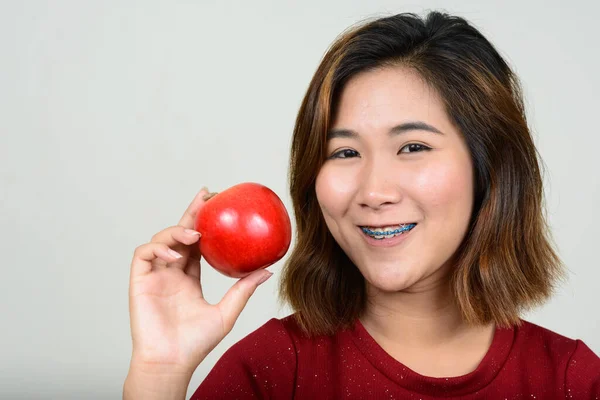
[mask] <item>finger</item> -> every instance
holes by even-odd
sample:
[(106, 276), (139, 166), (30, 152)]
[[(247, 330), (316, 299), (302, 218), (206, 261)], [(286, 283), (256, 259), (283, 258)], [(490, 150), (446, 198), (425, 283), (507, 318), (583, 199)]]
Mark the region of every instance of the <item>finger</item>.
[(266, 270), (259, 270), (239, 280), (230, 288), (223, 298), (216, 306), (220, 309), (223, 317), (223, 324), (226, 333), (230, 332), (235, 322), (251, 296), (259, 285), (263, 283), (272, 276), (272, 273)]
[(185, 228), (181, 226), (173, 226), (160, 231), (151, 238), (151, 243), (161, 243), (165, 244), (176, 251), (183, 256), (183, 257), (174, 263), (168, 264), (161, 260), (154, 260), (153, 265), (156, 269), (165, 268), (169, 266), (178, 267), (183, 270), (192, 257), (199, 258), (199, 257), (193, 249), (200, 246), (193, 244), (199, 240), (200, 233), (190, 229)]
[(178, 224), (183, 227), (193, 229), (195, 224), (195, 220), (197, 213), (200, 208), (205, 202), (203, 197), (209, 193), (208, 189), (204, 186), (197, 194), (182, 216)]
[(198, 259), (190, 258), (184, 270), (185, 274), (195, 277), (200, 283), (200, 260)]
[(183, 270), (185, 274), (193, 278), (197, 284), (200, 290), (200, 295), (203, 296), (203, 290), (201, 282), (201, 264), (198, 250), (196, 250), (194, 255), (194, 251), (191, 253), (185, 266)]
[(136, 248), (132, 262), (131, 269), (131, 273), (132, 277), (145, 275), (152, 271), (152, 261), (159, 259), (168, 262), (173, 262), (182, 257), (180, 254), (169, 248), (166, 244), (160, 243), (147, 243)]
[(190, 252), (188, 256), (188, 260), (184, 270), (185, 273), (195, 278), (200, 286), (200, 290), (202, 291), (201, 280), (201, 262), (200, 258), (201, 258), (200, 250), (198, 245), (193, 245), (195, 246), (191, 246)]
[(170, 247), (181, 247), (181, 245), (188, 246), (198, 241), (201, 235), (199, 232), (177, 225), (165, 229), (159, 232), (152, 237), (150, 243), (163, 243)]

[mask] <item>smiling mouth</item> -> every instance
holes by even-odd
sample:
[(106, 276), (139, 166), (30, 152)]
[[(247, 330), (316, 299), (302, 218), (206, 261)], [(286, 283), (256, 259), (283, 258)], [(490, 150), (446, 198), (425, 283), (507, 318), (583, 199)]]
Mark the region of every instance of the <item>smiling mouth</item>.
[(413, 229), (417, 224), (415, 223), (410, 223), (408, 224), (404, 224), (397, 226), (393, 226), (382, 228), (374, 228), (366, 227), (362, 226), (360, 227), (364, 234), (377, 240), (389, 239), (394, 237), (399, 236)]

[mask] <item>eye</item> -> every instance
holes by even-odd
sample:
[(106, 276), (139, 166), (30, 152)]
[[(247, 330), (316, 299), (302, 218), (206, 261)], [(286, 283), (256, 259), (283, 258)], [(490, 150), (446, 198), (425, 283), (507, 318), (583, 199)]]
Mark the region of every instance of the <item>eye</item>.
[(351, 158), (358, 154), (355, 150), (349, 149), (343, 149), (333, 154), (329, 157), (330, 159), (337, 158)]
[[(401, 153), (415, 153), (424, 151), (432, 149), (424, 145), (416, 143), (410, 143), (412, 144), (408, 144), (401, 148), (402, 149), (398, 152)], [(404, 149), (408, 149), (410, 151), (403, 151)]]

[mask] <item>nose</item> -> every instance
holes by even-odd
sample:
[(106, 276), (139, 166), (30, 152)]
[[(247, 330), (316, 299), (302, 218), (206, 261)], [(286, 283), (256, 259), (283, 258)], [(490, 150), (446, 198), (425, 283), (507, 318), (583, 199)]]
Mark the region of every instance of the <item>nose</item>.
[(398, 203), (402, 200), (403, 194), (398, 177), (394, 176), (389, 167), (385, 167), (381, 162), (370, 162), (371, 166), (366, 166), (360, 183), (358, 195), (358, 200), (361, 207), (367, 207), (376, 210), (382, 209)]

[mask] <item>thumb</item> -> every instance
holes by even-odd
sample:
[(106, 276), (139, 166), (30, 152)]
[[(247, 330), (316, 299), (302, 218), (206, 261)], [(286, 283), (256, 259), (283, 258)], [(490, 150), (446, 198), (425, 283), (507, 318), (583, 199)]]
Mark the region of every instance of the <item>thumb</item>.
[(259, 270), (239, 280), (230, 288), (222, 299), (217, 305), (220, 310), (223, 317), (224, 330), (227, 334), (231, 331), (235, 322), (250, 298), (258, 286), (263, 283), (273, 275), (272, 273), (266, 270)]

